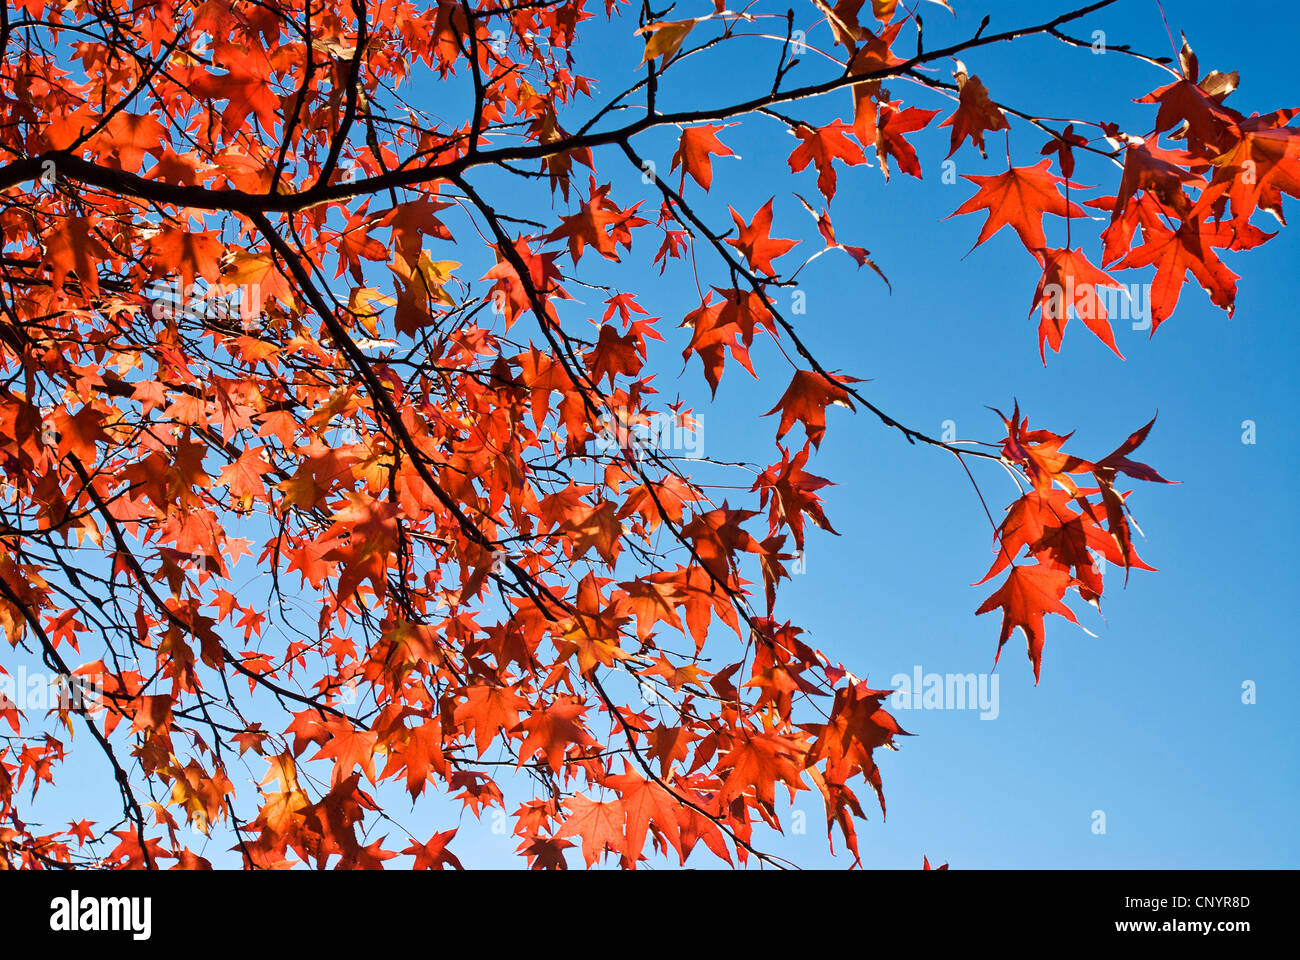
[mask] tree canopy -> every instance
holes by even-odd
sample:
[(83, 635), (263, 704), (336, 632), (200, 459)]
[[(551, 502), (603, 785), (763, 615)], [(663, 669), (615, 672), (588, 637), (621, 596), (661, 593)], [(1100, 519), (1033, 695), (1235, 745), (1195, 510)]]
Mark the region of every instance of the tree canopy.
[[(799, 6), (697, 0), (662, 11), (613, 0), (350, 0), (336, 5), (299, 0), (17, 0), (0, 20), (0, 450), (0, 627), (6, 676), (43, 670), (58, 692), (45, 704), (11, 685), (0, 708), (0, 866), (206, 867), (192, 833), (226, 836), (243, 867), (459, 868), (454, 828), (411, 837), (382, 798), (445, 791), (474, 815), (506, 810), (522, 862), (536, 869), (645, 861), (788, 865), (755, 842), (756, 826), (780, 827), (780, 797), (810, 789), (823, 800), (828, 840), (859, 860), (855, 823), (886, 803), (878, 758), (905, 734), (861, 664), (833, 662), (784, 613), (777, 597), (814, 531), (835, 534), (813, 464), (828, 431), (882, 427), (906, 440), (898, 455), (956, 458), (974, 485), (981, 471), (1011, 472), (1021, 492), (1011, 504), (983, 501), (994, 544), (983, 623), (998, 653), (1018, 628), (1037, 680), (1050, 615), (1076, 620), (1066, 598), (1101, 603), (1101, 564), (1150, 571), (1135, 549), (1127, 499), (1134, 485), (1171, 482), (1138, 458), (1154, 422), (1125, 424), (1110, 450), (1075, 450), (1068, 423), (1045, 428), (1009, 397), (994, 397), (1005, 432), (976, 445), (930, 435), (872, 401), (869, 384), (806, 346), (789, 295), (804, 264), (824, 255), (888, 295), (888, 265), (861, 245), (868, 216), (831, 206), (844, 177), (873, 177), (886, 204), (892, 179), (947, 174), (924, 137), (1006, 168), (965, 178), (950, 227), (983, 243), (1007, 226), (1019, 237), (1042, 362), (1085, 329), (1119, 354), (1109, 319), (1122, 270), (1151, 283), (1152, 334), (1198, 286), (1230, 315), (1238, 278), (1218, 257), (1267, 242), (1263, 218), (1300, 193), (1296, 109), (1247, 114), (1231, 106), (1237, 73), (1202, 69), (1185, 39), (1175, 57), (1108, 46), (1150, 69), (1146, 130), (1124, 130), (1103, 116), (1062, 121), (1034, 115), (1031, 92), (987, 86), (974, 71), (986, 52), (1040, 39), (1077, 52), (1106, 42), (1075, 29), (1113, 14), (1109, 0), (958, 36), (944, 3), (848, 0)], [(724, 377), (761, 376), (771, 402), (752, 411), (776, 441), (745, 464), (719, 463), (697, 447), (697, 419)], [(738, 124), (780, 132), (790, 177), (761, 195), (725, 191)], [(33, 825), (26, 809), (58, 790), (84, 793), (85, 815), (62, 830)], [(643, 57), (613, 70), (583, 34), (597, 26), (640, 38)], [(699, 306), (684, 316), (657, 316), (657, 285), (699, 289)], [(697, 81), (716, 62), (747, 92), (728, 100)], [(644, 145), (668, 134), (671, 158)], [(678, 396), (663, 385), (686, 362)]]

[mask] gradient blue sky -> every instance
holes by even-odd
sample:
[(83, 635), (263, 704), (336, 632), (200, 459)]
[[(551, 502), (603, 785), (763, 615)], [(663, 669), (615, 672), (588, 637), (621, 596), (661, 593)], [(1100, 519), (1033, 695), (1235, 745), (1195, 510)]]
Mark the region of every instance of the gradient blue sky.
[[(975, 191), (972, 184), (940, 182), (949, 132), (933, 128), (914, 137), (926, 179), (842, 166), (831, 212), (841, 241), (868, 247), (894, 288), (832, 251), (799, 276), (809, 310), (798, 322), (804, 341), (828, 367), (865, 379), (863, 394), (901, 421), (937, 436), (951, 419), (961, 439), (997, 440), (1002, 424), (986, 405), (1009, 409), (1015, 397), (1034, 425), (1076, 434), (1068, 448), (1084, 456), (1103, 456), (1159, 409), (1159, 419), (1140, 456), (1180, 485), (1138, 485), (1130, 503), (1145, 535), (1138, 550), (1160, 573), (1108, 578), (1103, 618), (1076, 601), (1083, 629), (1053, 616), (1038, 687), (1017, 632), (1000, 662), (998, 717), (982, 721), (975, 710), (905, 710), (895, 713), (914, 737), (880, 758), (890, 817), (869, 804), (859, 840), (866, 867), (917, 868), (923, 856), (958, 867), (1289, 867), (1300, 863), (1300, 835), (1292, 815), (1297, 786), (1296, 632), (1288, 596), (1294, 596), (1297, 517), (1290, 484), (1297, 473), (1294, 282), (1300, 239), (1293, 228), (1253, 252), (1224, 258), (1241, 276), (1236, 315), (1230, 320), (1193, 281), (1157, 337), (1114, 323), (1123, 363), (1073, 321), (1061, 353), (1039, 363), (1036, 324), (1026, 316), (1038, 277), (1037, 266), (1009, 230), (968, 254), (984, 217), (945, 218)], [(973, 587), (992, 559), (989, 524), (967, 478), (950, 455), (909, 444), (869, 415), (832, 408), (827, 438), (808, 469), (838, 482), (822, 494), (839, 537), (812, 530), (805, 573), (784, 586), (778, 614), (806, 628), (810, 642), (882, 688), (899, 672), (986, 673), (992, 668), (999, 620), (972, 614), (993, 586)], [(757, 383), (732, 364), (712, 405), (696, 360), (679, 376), (682, 336), (674, 324), (699, 303), (690, 271), (610, 265), (586, 257), (584, 278), (633, 290), (672, 336), (658, 355), (660, 392), (682, 395), (704, 420), (705, 453), (715, 459), (773, 460), (775, 418), (760, 418), (785, 388), (790, 368), (770, 345), (756, 346)], [(1036, 115), (1115, 121), (1131, 133), (1149, 130), (1155, 110), (1131, 101), (1166, 81), (1158, 69), (1111, 52), (1104, 56), (1031, 39), (970, 54), (965, 61), (1000, 101)], [(1241, 70), (1241, 87), (1228, 102), (1246, 113), (1298, 105), (1291, 48), (1300, 13), (1275, 4), (1267, 26), (1200, 0), (1165, 0), (1171, 28), (1186, 30), (1203, 69)], [(791, 178), (785, 159), (797, 143), (776, 120), (752, 118), (722, 135), (741, 159), (716, 159), (712, 194), (687, 187), (711, 225), (725, 227), (729, 203), (747, 217), (774, 194), (777, 235), (813, 239), (812, 223), (790, 191), (818, 199), (813, 169)], [(662, 110), (736, 101), (768, 87), (779, 44), (747, 38), (672, 71), (662, 87)], [(453, 850), (469, 866), (519, 866), (512, 839), (434, 795), (412, 809), (400, 789), (387, 792), (394, 816), (420, 838), (460, 824)], [(578, 70), (600, 80), (597, 103), (634, 80), (642, 45), (630, 12), (612, 26), (586, 23)], [(955, 0), (956, 20), (935, 4), (921, 3), (929, 48), (972, 34), (984, 12), (994, 13), (988, 33), (1046, 19), (1068, 4)], [(1172, 52), (1155, 0), (1124, 0), (1070, 30), (1160, 55)], [(808, 831), (779, 837), (755, 832), (759, 847), (807, 866), (847, 866), (851, 858), (828, 854), (820, 798), (810, 790), (797, 798)], [(613, 180), (619, 204), (658, 201), (615, 150), (596, 155), (600, 182)], [(69, 776), (103, 777), (93, 755), (41, 798), (50, 820), (82, 813)], [(482, 173), (471, 179), (491, 201), (551, 211), (544, 192), (523, 200), (517, 182)], [(1006, 169), (1002, 135), (991, 135), (987, 161), (967, 145), (954, 157), (960, 174), (994, 174)], [(1016, 495), (1004, 472), (986, 464), (975, 475), (996, 516)], [(821, 122), (852, 116), (847, 92), (800, 105), (796, 115)], [(636, 139), (635, 147), (666, 175), (676, 138), (669, 130)], [(1012, 157), (1017, 165), (1036, 162), (1045, 136), (1013, 120)], [(1075, 180), (1114, 194), (1119, 170), (1095, 158), (1081, 161)], [(914, 106), (950, 111), (944, 96), (897, 82), (892, 94)], [(1073, 242), (1099, 261), (1098, 224), (1074, 222)], [(807, 57), (788, 84), (832, 76), (834, 68)], [(726, 273), (703, 251), (701, 282), (726, 285)], [(233, 864), (221, 834), (202, 851), (219, 864)], [(1047, 218), (1049, 245), (1064, 246), (1064, 220)], [(574, 130), (591, 108), (582, 103), (562, 121)], [(711, 5), (693, 0), (672, 16), (703, 14)], [(1257, 704), (1242, 704), (1242, 682), (1258, 684)], [(1257, 443), (1242, 444), (1244, 420), (1256, 423)], [(809, 41), (830, 48), (825, 25), (810, 31)], [(1149, 281), (1150, 270), (1119, 274), (1126, 283)], [(1096, 810), (1106, 812), (1106, 834), (1092, 832)], [(796, 27), (814, 18), (807, 4), (797, 8)]]

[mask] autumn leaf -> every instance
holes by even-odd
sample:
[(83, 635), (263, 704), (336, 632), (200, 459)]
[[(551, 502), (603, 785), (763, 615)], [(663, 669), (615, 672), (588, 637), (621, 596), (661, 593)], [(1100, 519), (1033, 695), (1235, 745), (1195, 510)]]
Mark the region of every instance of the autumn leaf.
[(959, 66), (956, 77), (959, 88), (959, 105), (955, 112), (938, 126), (952, 128), (949, 156), (950, 158), (968, 137), (979, 151), (982, 158), (987, 158), (984, 137), (985, 132), (1009, 129), (1009, 125), (1001, 110), (992, 102), (986, 89), (977, 76), (968, 76), (958, 60)]
[[(892, 292), (892, 286), (883, 272), (870, 256), (870, 251), (858, 246), (843, 244), (837, 241), (834, 228), (828, 212), (824, 210), (819, 213), (799, 194), (794, 194), (806, 211), (815, 219), (819, 232), (826, 244), (826, 249), (838, 249), (848, 254), (859, 266), (869, 266), (885, 283)], [(810, 260), (820, 255), (819, 251)]]
[(1039, 329), (1040, 355), (1045, 364), (1045, 345), (1050, 345), (1054, 351), (1059, 352), (1070, 311), (1121, 359), (1099, 289), (1107, 287), (1122, 290), (1126, 289), (1108, 275), (1091, 264), (1081, 250), (1047, 249), (1043, 251), (1044, 273), (1034, 294), (1034, 308), (1040, 309), (1041, 321)]
[(1088, 146), (1088, 140), (1074, 132), (1074, 123), (1066, 126), (1060, 135), (1055, 136), (1039, 150), (1041, 155), (1047, 156), (1053, 153), (1057, 154), (1061, 172), (1066, 180), (1073, 178), (1075, 167), (1074, 147)]
[(575, 559), (583, 556), (593, 548), (608, 563), (613, 564), (618, 556), (621, 529), (616, 516), (616, 505), (611, 501), (607, 500), (586, 509), (585, 513), (579, 510), (556, 529), (558, 533), (572, 535), (572, 555)]
[(557, 838), (581, 836), (581, 848), (588, 867), (592, 866), (609, 849), (621, 854), (624, 849), (624, 824), (625, 816), (622, 804), (619, 800), (602, 802), (594, 801), (579, 792), (566, 804), (572, 812), (555, 834)]
[(924, 129), (939, 112), (910, 107), (899, 110), (900, 102), (880, 103), (876, 129), (875, 145), (879, 163), (886, 180), (890, 177), (888, 158), (892, 156), (897, 161), (900, 171), (919, 179), (922, 175), (921, 166), (915, 149), (903, 136)]
[(375, 783), (374, 751), (379, 738), (374, 732), (358, 730), (353, 724), (345, 719), (332, 719), (324, 725), (330, 736), (312, 759), (331, 758), (335, 760), (331, 782), (334, 786), (344, 781), (359, 765), (369, 782)]
[(99, 293), (98, 265), (110, 257), (110, 251), (92, 231), (90, 221), (82, 217), (70, 217), (45, 237), (42, 265), (51, 271), (51, 285), (57, 289), (64, 286), (69, 273), (75, 274), (77, 281), (90, 297)]
[(1006, 581), (976, 611), (977, 616), (1000, 608), (1004, 611), (995, 664), (1000, 656), (1001, 650), (1015, 628), (1019, 627), (1026, 637), (1029, 658), (1033, 665), (1036, 684), (1040, 677), (1042, 652), (1044, 644), (1044, 616), (1049, 613), (1059, 615), (1077, 623), (1074, 613), (1061, 601), (1072, 579), (1067, 572), (1041, 564), (1031, 565), (1013, 565)]
[(1213, 252), (1212, 248), (1230, 246), (1235, 238), (1230, 224), (1188, 220), (1172, 231), (1158, 222), (1148, 222), (1142, 226), (1142, 245), (1133, 249), (1115, 266), (1118, 270), (1155, 265), (1156, 273), (1150, 292), (1151, 320), (1151, 336), (1172, 315), (1189, 272), (1210, 296), (1212, 302), (1227, 311), (1230, 317), (1234, 314), (1238, 275), (1225, 266)]
[(636, 34), (646, 36), (646, 45), (641, 63), (661, 57), (664, 64), (677, 53), (688, 34), (703, 18), (693, 18), (679, 21), (661, 21), (650, 24), (637, 30)]
[(736, 743), (719, 761), (718, 770), (727, 772), (719, 794), (719, 801), (724, 804), (746, 793), (751, 793), (758, 802), (770, 810), (775, 804), (775, 783), (781, 781), (787, 786), (792, 803), (797, 792), (806, 788), (801, 779), (802, 752), (794, 740), (773, 732), (752, 735)]
[(1085, 217), (1084, 211), (1072, 202), (1067, 203), (1057, 187), (1063, 180), (1047, 172), (1050, 161), (1044, 160), (1032, 167), (1011, 167), (1005, 173), (994, 176), (962, 175), (980, 188), (976, 195), (961, 205), (950, 217), (986, 210), (988, 214), (975, 245), (982, 244), (1005, 226), (1011, 225), (1028, 251), (1037, 255), (1047, 246), (1042, 226), (1043, 214), (1052, 214), (1063, 217)]
[(1282, 208), (1282, 194), (1300, 198), (1300, 130), (1283, 125), (1296, 115), (1296, 110), (1285, 110), (1261, 117), (1254, 117), (1237, 122), (1243, 136), (1232, 146), (1212, 159), (1213, 171), (1209, 185), (1202, 193), (1189, 216), (1203, 216), (1225, 197), (1230, 201), (1234, 218), (1244, 222), (1257, 210), (1267, 210), (1281, 225), (1287, 223)]
[(237, 249), (222, 279), (223, 284), (240, 287), (240, 304), (243, 317), (254, 317), (264, 312), (267, 298), (272, 297), (291, 307), (295, 301), (293, 291), (285, 277), (269, 256)]
[(692, 738), (688, 729), (684, 727), (668, 727), (660, 724), (647, 734), (651, 746), (647, 754), (650, 759), (659, 760), (661, 777), (668, 777), (674, 763), (684, 761), (690, 756), (689, 745)]
[(167, 130), (156, 117), (139, 115), (123, 111), (113, 116), (109, 121), (103, 134), (122, 169), (134, 173), (139, 169), (145, 156), (162, 157)]
[(414, 870), (440, 870), (451, 867), (457, 870), (464, 870), (461, 861), (446, 848), (458, 831), (454, 829), (436, 834), (423, 844), (412, 840), (410, 846), (401, 852), (405, 855), (411, 855), (415, 857)]
[(793, 534), (797, 548), (802, 550), (804, 546), (804, 515), (818, 526), (830, 532), (835, 532), (824, 514), (816, 491), (830, 484), (828, 480), (803, 471), (809, 457), (808, 443), (791, 461), (788, 450), (779, 447), (782, 455), (781, 462), (768, 467), (755, 481), (753, 489), (760, 492), (760, 506), (767, 506), (770, 498), (769, 524), (772, 533), (787, 524)]
[(186, 291), (192, 286), (196, 275), (211, 283), (217, 281), (221, 273), (220, 263), (225, 247), (217, 231), (194, 232), (164, 225), (150, 241), (150, 247), (158, 259), (158, 265), (178, 273)]
[(832, 160), (838, 159), (850, 166), (867, 163), (861, 147), (847, 136), (853, 128), (838, 120), (819, 128), (803, 125), (797, 126), (793, 132), (802, 142), (790, 155), (788, 162), (792, 172), (799, 172), (806, 168), (810, 162), (814, 164), (818, 173), (817, 186), (828, 202), (834, 197), (837, 179)]
[(680, 831), (678, 821), (679, 802), (658, 784), (639, 775), (633, 771), (631, 764), (624, 760), (624, 771), (621, 775), (608, 777), (605, 785), (619, 793), (622, 808), (626, 818), (624, 856), (635, 862), (642, 853), (647, 835), (652, 828), (657, 835), (664, 837), (667, 844), (681, 853)]
[(528, 706), (527, 701), (509, 690), (485, 685), (470, 686), (465, 692), (466, 701), (455, 708), (455, 721), (467, 731), (473, 731), (479, 756), (483, 755), (492, 741), (498, 736), (499, 729), (512, 730), (519, 724), (519, 712)]
[(678, 148), (672, 159), (671, 170), (676, 170), (680, 163), (682, 170), (680, 191), (688, 174), (706, 191), (710, 190), (713, 180), (713, 169), (710, 156), (734, 156), (732, 150), (720, 141), (715, 135), (727, 125), (705, 124), (683, 129)]
[(572, 261), (576, 265), (588, 244), (608, 259), (617, 260), (617, 237), (609, 231), (628, 220), (629, 215), (608, 199), (609, 185), (597, 187), (593, 179), (589, 199), (574, 216), (561, 216), (561, 226), (547, 234), (546, 240), (567, 239)]
[(679, 596), (672, 584), (651, 580), (635, 580), (618, 584), (622, 590), (620, 601), (620, 611), (635, 617), (637, 639), (644, 643), (657, 623), (663, 622), (679, 631), (685, 630), (675, 609)]
[(238, 459), (225, 466), (216, 478), (216, 485), (229, 486), (232, 497), (236, 497), (244, 509), (248, 509), (256, 499), (263, 499), (266, 495), (266, 489), (261, 477), (270, 472), (272, 468), (263, 455), (264, 448), (249, 447), (242, 452)]
[[(1138, 141), (1126, 143), (1124, 168), (1116, 198), (1108, 208), (1112, 210), (1112, 225), (1131, 210), (1132, 202), (1139, 193), (1144, 192), (1161, 205), (1172, 210), (1179, 216), (1186, 216), (1192, 205), (1184, 190), (1184, 185), (1201, 182), (1194, 169), (1208, 166), (1191, 155), (1178, 151), (1166, 150), (1153, 143)], [(1109, 241), (1105, 263), (1117, 258), (1123, 253), (1117, 246), (1113, 253)]]
[(781, 410), (781, 417), (776, 436), (777, 441), (785, 436), (796, 420), (802, 423), (809, 439), (815, 447), (819, 447), (826, 428), (825, 409), (828, 405), (837, 405), (855, 410), (848, 392), (838, 384), (858, 382), (854, 377), (821, 374), (815, 371), (802, 370), (796, 372), (785, 392), (775, 406), (763, 416), (769, 416)]
[(1190, 148), (1196, 153), (1207, 147), (1218, 147), (1225, 138), (1240, 135), (1233, 112), (1223, 107), (1220, 98), (1209, 95), (1193, 77), (1180, 79), (1157, 89), (1136, 101), (1140, 103), (1159, 103), (1154, 128), (1157, 132), (1181, 125)]
[(561, 770), (565, 756), (571, 747), (583, 749), (597, 744), (579, 722), (586, 709), (579, 700), (558, 700), (534, 712), (519, 725), (525, 737), (518, 751), (518, 766), (538, 753), (542, 754), (547, 764), (557, 773)]
[(746, 224), (740, 215), (733, 209), (729, 209), (738, 233), (737, 239), (728, 239), (727, 243), (741, 252), (754, 271), (771, 276), (776, 274), (771, 261), (785, 254), (796, 245), (797, 241), (770, 237), (773, 212), (773, 200), (769, 199), (756, 213), (750, 223)]
[(584, 358), (593, 377), (597, 380), (607, 377), (612, 385), (617, 375), (633, 376), (639, 372), (644, 362), (645, 347), (639, 336), (633, 330), (621, 336), (614, 327), (607, 324), (602, 326), (596, 346)]

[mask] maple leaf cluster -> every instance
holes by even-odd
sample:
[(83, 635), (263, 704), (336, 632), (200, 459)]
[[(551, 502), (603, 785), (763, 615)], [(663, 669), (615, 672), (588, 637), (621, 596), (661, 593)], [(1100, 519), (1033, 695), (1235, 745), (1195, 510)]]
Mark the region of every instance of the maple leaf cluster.
[[(1010, 567), (1006, 581), (975, 612), (980, 615), (1001, 608), (1004, 612), (997, 655), (1016, 626), (1025, 634), (1036, 681), (1040, 677), (1045, 614), (1056, 614), (1077, 623), (1074, 613), (1062, 601), (1068, 589), (1075, 588), (1083, 601), (1099, 606), (1104, 584), (1101, 566), (1108, 562), (1124, 568), (1152, 570), (1135, 552), (1126, 504), (1128, 493), (1117, 491), (1114, 484), (1121, 474), (1140, 480), (1169, 483), (1153, 469), (1126, 457), (1146, 439), (1155, 419), (1136, 431), (1116, 451), (1093, 463), (1066, 454), (1060, 449), (1068, 438), (1043, 430), (1029, 430), (1027, 418), (1020, 418), (1018, 404), (1009, 420), (1003, 416), (1009, 434), (1002, 447), (1003, 457), (1021, 467), (1030, 487), (1007, 511), (1007, 515), (994, 534), (997, 557), (980, 583), (984, 583)], [(1091, 476), (1097, 487), (1079, 487), (1074, 476)], [(1023, 548), (1034, 564), (1014, 564)]]
[[(805, 240), (780, 236), (778, 200), (746, 197), (709, 211), (735, 124), (775, 123), (795, 138), (788, 169), (822, 193), (810, 260), (835, 250), (889, 282), (868, 249), (839, 240), (829, 212), (846, 167), (923, 176), (915, 139), (944, 111), (906, 104), (883, 86), (900, 84), (931, 104), (950, 96), (948, 155), (1008, 143), (1008, 171), (985, 178), (957, 213), (988, 211), (979, 244), (1009, 224), (1042, 269), (1040, 344), (1060, 348), (1069, 308), (1114, 349), (1095, 289), (1110, 280), (1077, 249), (1049, 247), (1042, 217), (1082, 218), (1070, 196), (1076, 153), (1124, 158), (1117, 192), (1081, 202), (1109, 212), (1102, 264), (1155, 270), (1154, 321), (1170, 317), (1188, 272), (1228, 311), (1237, 279), (1211, 251), (1248, 249), (1269, 238), (1249, 222), (1298, 192), (1294, 110), (1247, 117), (1224, 105), (1236, 75), (1200, 74), (1188, 49), (1172, 82), (1142, 99), (1159, 109), (1145, 138), (1099, 122), (1093, 138), (1060, 129), (1036, 166), (1010, 166), (1011, 112), (958, 60), (950, 85), (916, 69), (952, 54), (901, 54), (920, 25), (893, 0), (813, 2), (843, 76), (796, 82), (789, 56), (749, 99), (701, 114), (665, 107), (678, 66), (786, 14), (702, 7), (692, 19), (629, 22), (619, 0), (310, 6), (302, 0), (162, 0), (140, 9), (22, 0), (0, 26), (0, 217), (4, 241), (0, 299), (0, 625), (8, 663), (29, 662), (87, 694), (43, 708), (0, 698), (0, 866), (212, 867), (183, 829), (230, 840), (223, 854), (246, 868), (462, 868), (454, 829), (408, 830), (391, 812), (436, 790), (472, 815), (510, 818), (514, 851), (534, 869), (712, 856), (727, 864), (783, 863), (762, 848), (801, 791), (820, 797), (831, 847), (840, 836), (857, 864), (866, 789), (885, 812), (881, 759), (904, 735), (880, 691), (827, 655), (778, 611), (778, 589), (816, 528), (834, 535), (811, 461), (827, 437), (829, 407), (868, 411), (912, 441), (1016, 470), (1026, 490), (996, 530), (992, 576), (1008, 577), (978, 612), (1003, 610), (1000, 646), (1021, 627), (1038, 676), (1048, 612), (1072, 619), (1065, 592), (1099, 602), (1104, 561), (1139, 569), (1121, 477), (1166, 482), (1130, 457), (1152, 425), (1095, 462), (1062, 453), (1067, 437), (1029, 427), (1017, 404), (996, 453), (954, 446), (912, 430), (871, 404), (858, 378), (823, 368), (773, 298)], [(774, 463), (744, 464), (746, 483), (711, 484), (708, 471), (638, 438), (649, 423), (691, 430), (693, 409), (651, 382), (677, 349), (716, 395), (729, 359), (752, 375), (776, 362)], [(587, 20), (643, 41), (643, 80), (602, 108), (577, 42)], [(43, 826), (38, 809), (71, 751), (73, 731), (104, 777), (67, 831)], [(699, 290), (699, 306), (662, 326), (654, 292), (605, 285), (625, 265), (637, 284), (657, 270)], [(673, 178), (648, 177), (655, 200), (619, 200), (621, 178), (654, 169), (638, 151), (657, 132), (671, 131)], [(832, 123), (785, 117), (782, 106), (848, 94)], [(1049, 33), (1079, 13), (999, 38)], [(999, 37), (959, 42), (968, 57)], [(619, 104), (647, 97), (635, 120)]]

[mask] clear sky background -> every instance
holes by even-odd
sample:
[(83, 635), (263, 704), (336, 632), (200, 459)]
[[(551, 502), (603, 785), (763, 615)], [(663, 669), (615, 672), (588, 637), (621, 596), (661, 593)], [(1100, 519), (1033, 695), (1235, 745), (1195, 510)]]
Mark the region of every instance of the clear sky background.
[[(1105, 455), (1159, 410), (1158, 422), (1140, 455), (1179, 486), (1137, 484), (1130, 504), (1145, 535), (1137, 549), (1160, 572), (1108, 577), (1102, 616), (1076, 600), (1081, 627), (1049, 617), (1041, 683), (1036, 688), (1018, 631), (1000, 662), (997, 718), (981, 719), (978, 710), (896, 710), (910, 737), (897, 753), (878, 752), (890, 814), (886, 821), (862, 789), (869, 820), (858, 829), (864, 866), (917, 869), (923, 855), (955, 867), (1292, 867), (1300, 863), (1300, 836), (1293, 813), (1297, 790), (1296, 595), (1297, 347), (1294, 282), (1300, 243), (1295, 227), (1254, 251), (1223, 257), (1242, 278), (1231, 320), (1193, 282), (1184, 287), (1177, 312), (1154, 337), (1115, 321), (1122, 362), (1073, 320), (1061, 353), (1040, 364), (1035, 319), (1026, 316), (1040, 271), (1009, 229), (970, 253), (984, 215), (945, 220), (976, 188), (940, 182), (949, 131), (932, 128), (914, 137), (926, 179), (842, 166), (831, 212), (840, 241), (868, 247), (894, 288), (836, 251), (819, 258), (799, 277), (808, 312), (797, 318), (802, 338), (827, 367), (861, 378), (872, 402), (909, 425), (937, 436), (951, 420), (960, 439), (999, 440), (1002, 422), (985, 405), (1009, 410), (1015, 397), (1033, 426), (1076, 433), (1067, 449), (1086, 457)], [(999, 615), (973, 616), (995, 584), (972, 588), (991, 562), (991, 529), (971, 485), (952, 456), (907, 442), (866, 413), (831, 409), (827, 437), (808, 469), (837, 482), (822, 494), (839, 537), (811, 530), (806, 573), (783, 586), (777, 614), (806, 628), (810, 643), (882, 688), (898, 673), (989, 673), (996, 648)], [(700, 304), (688, 266), (649, 270), (649, 230), (643, 258), (612, 266), (587, 255), (579, 275), (635, 292), (671, 337), (651, 358), (662, 394), (680, 394), (704, 421), (705, 453), (714, 459), (772, 461), (776, 418), (761, 418), (785, 389), (791, 369), (767, 343), (755, 348), (757, 383), (732, 362), (712, 405), (696, 359), (681, 374), (679, 320)], [(1033, 38), (971, 53), (965, 63), (1003, 103), (1036, 115), (1115, 121), (1128, 132), (1146, 133), (1156, 111), (1131, 101), (1168, 81), (1160, 70), (1112, 52), (1102, 56)], [(1186, 31), (1203, 69), (1241, 70), (1241, 87), (1227, 102), (1247, 114), (1300, 104), (1292, 63), (1297, 11), (1272, 3), (1266, 16), (1233, 16), (1216, 2), (1165, 0), (1171, 29)], [(816, 239), (812, 223), (790, 191), (819, 201), (812, 168), (792, 178), (785, 160), (797, 142), (778, 121), (752, 117), (721, 135), (741, 158), (715, 158), (713, 191), (687, 190), (714, 228), (726, 227), (728, 203), (748, 218), (774, 195), (776, 236)], [(734, 102), (770, 86), (779, 44), (746, 38), (671, 71), (661, 94), (665, 111)], [(452, 850), (469, 866), (520, 866), (513, 838), (436, 795), (411, 806), (400, 788), (383, 790), (395, 818), (421, 839), (459, 824)], [(642, 46), (630, 12), (611, 26), (589, 20), (578, 53), (578, 72), (600, 79), (597, 104), (635, 80)], [(988, 33), (1041, 21), (1070, 8), (1063, 3), (954, 0), (958, 17), (922, 2), (928, 48), (971, 35), (985, 12), (993, 15)], [(1070, 29), (1159, 56), (1173, 53), (1155, 0), (1125, 0)], [(808, 829), (778, 837), (755, 831), (759, 847), (810, 867), (847, 867), (852, 858), (828, 853), (820, 796), (808, 790), (796, 802)], [(544, 192), (521, 199), (518, 182), (479, 173), (472, 182), (508, 213), (571, 213)], [(622, 206), (644, 194), (651, 216), (659, 202), (615, 149), (597, 154), (599, 178)], [(93, 754), (42, 796), (50, 820), (83, 815), (70, 773), (103, 779)], [(990, 134), (986, 161), (968, 143), (955, 157), (959, 174), (997, 174), (1007, 166), (1002, 134)], [(1015, 497), (1015, 488), (997, 465), (972, 466), (995, 517)], [(1074, 199), (1115, 193), (1120, 169), (1094, 158), (1080, 161), (1075, 181), (1099, 186)], [(1013, 119), (1010, 148), (1016, 165), (1036, 163), (1045, 135)], [(818, 123), (852, 116), (847, 91), (790, 110)], [(636, 139), (635, 147), (666, 175), (677, 138), (669, 130)], [(952, 111), (943, 95), (899, 82), (888, 86), (909, 105)], [(1100, 262), (1099, 223), (1074, 222), (1072, 240)], [(808, 56), (787, 84), (833, 76), (836, 68)], [(726, 272), (701, 250), (701, 282), (727, 286)], [(201, 851), (218, 864), (234, 865), (220, 833)], [(595, 295), (562, 311), (566, 323), (599, 307)], [(1065, 221), (1048, 217), (1048, 245), (1065, 245)], [(592, 109), (582, 102), (561, 121), (574, 130)], [(673, 16), (708, 13), (706, 0), (689, 0)], [(812, 24), (813, 7), (796, 4), (796, 26)], [(808, 39), (829, 50), (828, 29), (821, 24)], [(1118, 274), (1125, 283), (1150, 281), (1148, 270)], [(1257, 684), (1257, 703), (1241, 702), (1245, 681)], [(1241, 442), (1247, 419), (1256, 425), (1256, 443)], [(1095, 811), (1105, 813), (1105, 834), (1094, 833)], [(405, 846), (388, 824), (388, 845)], [(689, 865), (715, 865), (699, 853)]]

